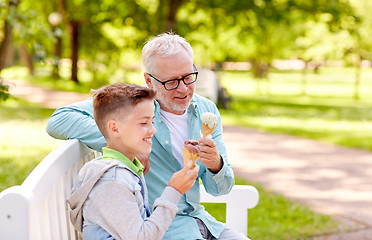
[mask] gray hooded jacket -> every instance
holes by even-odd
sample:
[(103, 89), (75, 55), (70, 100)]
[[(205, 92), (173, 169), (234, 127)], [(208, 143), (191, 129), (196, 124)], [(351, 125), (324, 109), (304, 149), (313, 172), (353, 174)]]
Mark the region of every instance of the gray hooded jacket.
[(162, 194), (155, 202), (153, 206), (153, 213), (148, 218), (146, 212), (147, 204), (147, 189), (143, 175), (140, 177), (136, 174), (124, 164), (117, 160), (92, 160), (84, 165), (80, 171), (76, 182), (72, 190), (72, 194), (68, 202), (71, 208), (70, 219), (74, 226), (78, 231), (82, 231), (84, 225), (84, 221), (87, 220), (100, 226), (113, 237), (118, 240), (123, 239), (161, 239), (167, 230), (175, 215), (178, 209), (177, 204), (181, 196), (179, 192), (173, 188), (169, 187), (165, 188)]

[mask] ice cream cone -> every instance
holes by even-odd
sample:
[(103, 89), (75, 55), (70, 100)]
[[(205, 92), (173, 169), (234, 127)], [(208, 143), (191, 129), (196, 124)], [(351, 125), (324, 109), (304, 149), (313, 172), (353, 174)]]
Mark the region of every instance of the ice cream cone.
[(216, 114), (209, 112), (204, 112), (200, 117), (202, 124), (202, 134), (204, 138), (208, 136), (210, 134), (211, 136), (214, 130), (217, 126), (219, 122), (217, 117)]
[(210, 134), (211, 136), (214, 130), (214, 128), (212, 128), (212, 129), (207, 126), (209, 125), (207, 125), (203, 123), (202, 124), (202, 134), (204, 138)]
[(187, 165), (190, 159), (191, 160), (193, 161), (192, 168), (195, 167), (196, 161), (198, 157), (198, 154), (194, 153), (192, 153), (185, 147), (182, 148), (183, 152), (183, 156), (184, 166), (188, 166)]

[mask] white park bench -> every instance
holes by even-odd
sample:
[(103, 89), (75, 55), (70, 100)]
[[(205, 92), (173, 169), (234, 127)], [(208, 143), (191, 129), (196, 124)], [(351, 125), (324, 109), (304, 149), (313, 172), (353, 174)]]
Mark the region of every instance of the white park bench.
[[(70, 192), (79, 170), (85, 162), (89, 161), (99, 156), (98, 152), (93, 151), (77, 140), (67, 140), (54, 150), (40, 162), (21, 185), (8, 188), (0, 193), (0, 239), (9, 240), (59, 240), (69, 239), (76, 240), (80, 238), (80, 234), (75, 231), (69, 219), (69, 209), (66, 201), (70, 196)], [(247, 234), (247, 210), (255, 207), (258, 202), (258, 192), (254, 187), (245, 185), (236, 185), (228, 195), (214, 197), (206, 193), (203, 187), (201, 190), (201, 196), (202, 202), (207, 202), (226, 203), (226, 221), (227, 225), (237, 230)]]

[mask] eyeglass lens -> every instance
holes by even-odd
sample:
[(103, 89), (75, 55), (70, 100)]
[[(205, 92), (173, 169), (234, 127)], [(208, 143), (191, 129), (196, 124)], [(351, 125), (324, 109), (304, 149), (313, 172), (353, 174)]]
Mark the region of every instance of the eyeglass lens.
[(183, 79), (178, 79), (167, 81), (164, 84), (165, 88), (169, 90), (169, 89), (173, 89), (177, 87), (178, 87), (180, 81), (182, 80), (186, 86), (187, 85), (191, 84), (196, 80), (197, 74), (195, 73), (191, 73), (181, 78)]

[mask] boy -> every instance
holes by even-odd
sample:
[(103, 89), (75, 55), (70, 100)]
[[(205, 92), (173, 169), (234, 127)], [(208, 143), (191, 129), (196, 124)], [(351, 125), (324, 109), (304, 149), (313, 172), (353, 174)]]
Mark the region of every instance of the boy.
[(69, 202), (72, 209), (70, 218), (76, 229), (83, 232), (83, 239), (161, 239), (169, 226), (177, 211), (177, 204), (182, 195), (193, 186), (198, 175), (199, 165), (191, 170), (191, 162), (178, 172), (174, 173), (163, 193), (154, 203), (151, 217), (149, 214), (147, 192), (142, 166), (135, 156), (140, 153), (148, 154), (151, 152), (152, 138), (155, 132), (152, 122), (154, 117), (154, 102), (155, 92), (148, 88), (136, 85), (122, 84), (116, 84), (101, 88), (96, 93), (93, 100), (94, 118), (98, 127), (107, 141), (107, 147), (103, 149), (102, 159), (89, 162), (80, 170), (77, 182), (73, 188), (72, 195)]

